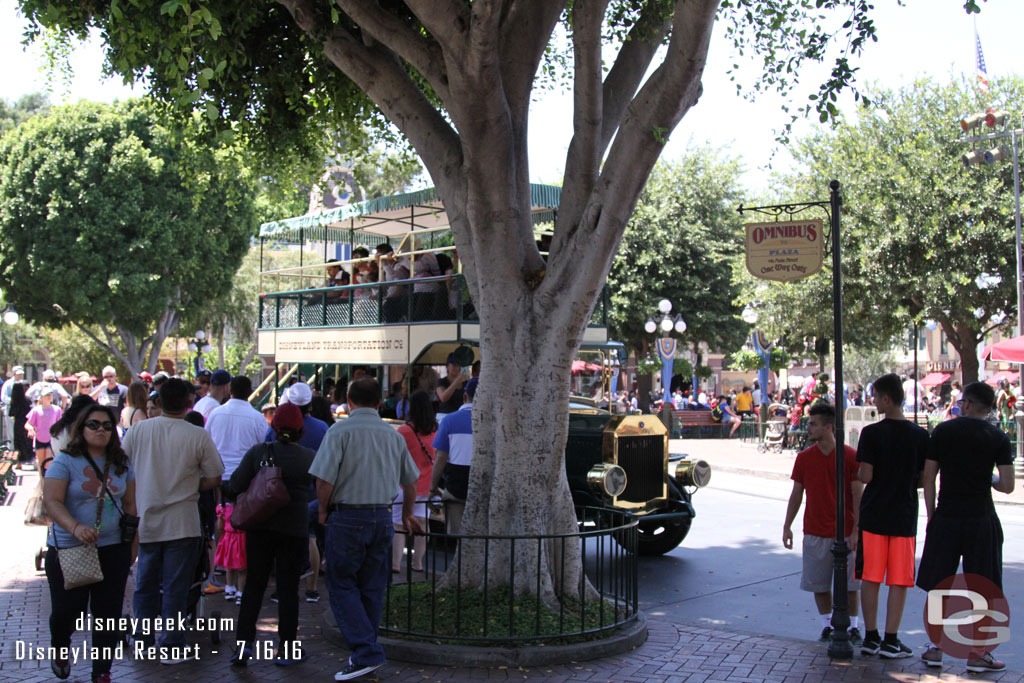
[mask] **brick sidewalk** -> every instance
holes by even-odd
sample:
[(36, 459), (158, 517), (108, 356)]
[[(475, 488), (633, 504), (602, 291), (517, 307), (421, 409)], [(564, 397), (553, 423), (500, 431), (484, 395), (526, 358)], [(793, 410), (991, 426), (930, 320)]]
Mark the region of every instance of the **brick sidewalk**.
[[(648, 642), (629, 654), (574, 664), (517, 669), (457, 669), (391, 662), (377, 672), (381, 681), (467, 681), (498, 680), (654, 682), (703, 681), (776, 681), (808, 683), (819, 681), (935, 681), (937, 676), (914, 658), (891, 662), (858, 656), (848, 663), (830, 663), (823, 644), (650, 620)], [(17, 641), (47, 647), (49, 599), (45, 577), (33, 568), (33, 556), (45, 537), (43, 529), (23, 527), (21, 518), (25, 500), (36, 480), (27, 474), (0, 508), (0, 528), (5, 529), (0, 569), (0, 681), (38, 682), (55, 680), (46, 661), (16, 660)], [(323, 612), (327, 606), (326, 594), (319, 604), (300, 603), (299, 637), (311, 659), (291, 668), (280, 668), (268, 662), (253, 662), (243, 670), (229, 666), (234, 634), (224, 632), (222, 644), (215, 648), (208, 638), (190, 638), (200, 646), (200, 661), (171, 666), (128, 658), (113, 664), (114, 681), (184, 681), (200, 683), (228, 680), (276, 680), (299, 677), (323, 681), (332, 680), (347, 654), (323, 636)], [(260, 637), (273, 641), (277, 607), (267, 600), (260, 615)], [(233, 620), (239, 608), (218, 594), (206, 599), (206, 614), (215, 609)], [(940, 680), (958, 680), (964, 663), (948, 659)], [(1021, 681), (1021, 673), (1009, 672), (972, 677), (963, 680)], [(74, 665), (70, 681), (89, 681), (89, 664)], [(76, 645), (87, 634), (75, 634)]]

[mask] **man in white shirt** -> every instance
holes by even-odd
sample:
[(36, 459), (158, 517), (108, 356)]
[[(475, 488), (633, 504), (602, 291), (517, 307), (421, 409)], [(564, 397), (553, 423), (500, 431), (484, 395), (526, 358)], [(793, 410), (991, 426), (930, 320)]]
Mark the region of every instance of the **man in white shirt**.
[(127, 387), (117, 381), (116, 372), (114, 368), (108, 365), (102, 369), (102, 380), (90, 394), (100, 405), (109, 406), (119, 410), (123, 407), (123, 403), (127, 393)]
[(11, 393), (14, 383), (23, 381), (24, 377), (24, 370), (22, 366), (17, 365), (12, 368), (12, 377), (6, 380), (0, 388), (0, 406), (2, 404), (4, 424), (4, 439), (13, 445), (13, 421), (10, 414)]
[(922, 395), (922, 390), (921, 386), (917, 380), (916, 375), (912, 372), (909, 376), (903, 383), (903, 388), (905, 396), (904, 407), (904, 412), (914, 412), (914, 408), (918, 403)]
[(225, 369), (218, 369), (210, 376), (210, 388), (209, 393), (198, 401), (196, 403), (193, 409), (203, 415), (204, 420), (208, 420), (214, 409), (220, 406), (229, 397), (231, 376)]
[(205, 425), (221, 457), (224, 468), (224, 480), (228, 479), (237, 467), (245, 453), (253, 446), (263, 442), (267, 424), (262, 414), (249, 404), (248, 398), (252, 391), (252, 384), (248, 377), (241, 375), (231, 379), (229, 386), (231, 399), (212, 411)]

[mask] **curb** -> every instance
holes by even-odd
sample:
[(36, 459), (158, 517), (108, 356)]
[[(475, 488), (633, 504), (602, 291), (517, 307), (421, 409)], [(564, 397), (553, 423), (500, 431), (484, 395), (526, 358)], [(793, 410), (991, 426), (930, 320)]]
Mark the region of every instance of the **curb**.
[[(648, 637), (647, 619), (642, 612), (638, 612), (637, 619), (619, 628), (605, 638), (568, 645), (534, 645), (511, 648), (442, 644), (435, 641), (417, 641), (382, 637), (378, 639), (388, 658), (403, 662), (446, 667), (464, 667), (485, 668), (537, 666), (572, 663), (597, 659), (632, 651), (645, 643)], [(327, 640), (345, 647), (345, 642), (335, 624), (332, 611), (328, 608), (324, 613), (325, 628), (324, 635)]]
[[(791, 479), (790, 473), (771, 470), (764, 470), (738, 466), (715, 464), (712, 461), (712, 470), (725, 473), (732, 473), (747, 476), (758, 477), (763, 479), (787, 481)], [(1010, 506), (1017, 507), (1024, 506), (1024, 500), (1004, 499), (993, 497), (993, 503), (997, 506)]]
[(763, 470), (726, 465), (718, 465), (711, 463), (713, 472), (718, 471), (726, 473), (733, 473), (748, 476), (753, 476), (767, 479), (778, 480), (790, 480), (791, 474), (787, 472), (783, 472), (770, 470)]

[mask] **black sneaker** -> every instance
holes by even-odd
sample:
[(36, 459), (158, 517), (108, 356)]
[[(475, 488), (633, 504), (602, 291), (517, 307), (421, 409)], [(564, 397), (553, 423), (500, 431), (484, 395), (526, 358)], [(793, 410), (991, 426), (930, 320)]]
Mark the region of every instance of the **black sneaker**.
[(897, 639), (895, 642), (885, 641), (881, 644), (878, 654), (882, 657), (891, 659), (902, 658), (907, 658), (912, 656), (913, 652), (910, 648)]
[(349, 662), (343, 669), (335, 674), (334, 680), (339, 681), (350, 680), (369, 673), (383, 666), (383, 663), (372, 665), (356, 665)]
[(878, 654), (881, 647), (881, 638), (878, 636), (869, 635), (864, 638), (861, 644), (861, 654), (874, 655)]
[(320, 599), (320, 595), (318, 591), (313, 590), (305, 591), (305, 601), (308, 603), (317, 603)]
[(270, 600), (274, 603), (278, 603), (279, 602), (278, 598), (278, 594), (275, 590), (270, 596)]
[(826, 626), (822, 631), (818, 641), (823, 642), (829, 642), (831, 638), (833, 632), (833, 628), (830, 626)]
[(246, 667), (249, 659), (253, 656), (250, 647), (242, 646), (237, 649), (232, 657), (231, 665), (237, 667)]

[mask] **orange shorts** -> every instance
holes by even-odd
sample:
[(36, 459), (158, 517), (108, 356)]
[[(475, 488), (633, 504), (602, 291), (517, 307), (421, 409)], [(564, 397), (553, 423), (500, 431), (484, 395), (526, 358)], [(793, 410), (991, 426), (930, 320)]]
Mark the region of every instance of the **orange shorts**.
[(912, 537), (884, 536), (861, 530), (858, 543), (856, 562), (856, 579), (877, 583), (885, 582), (889, 586), (914, 586), (916, 538)]

